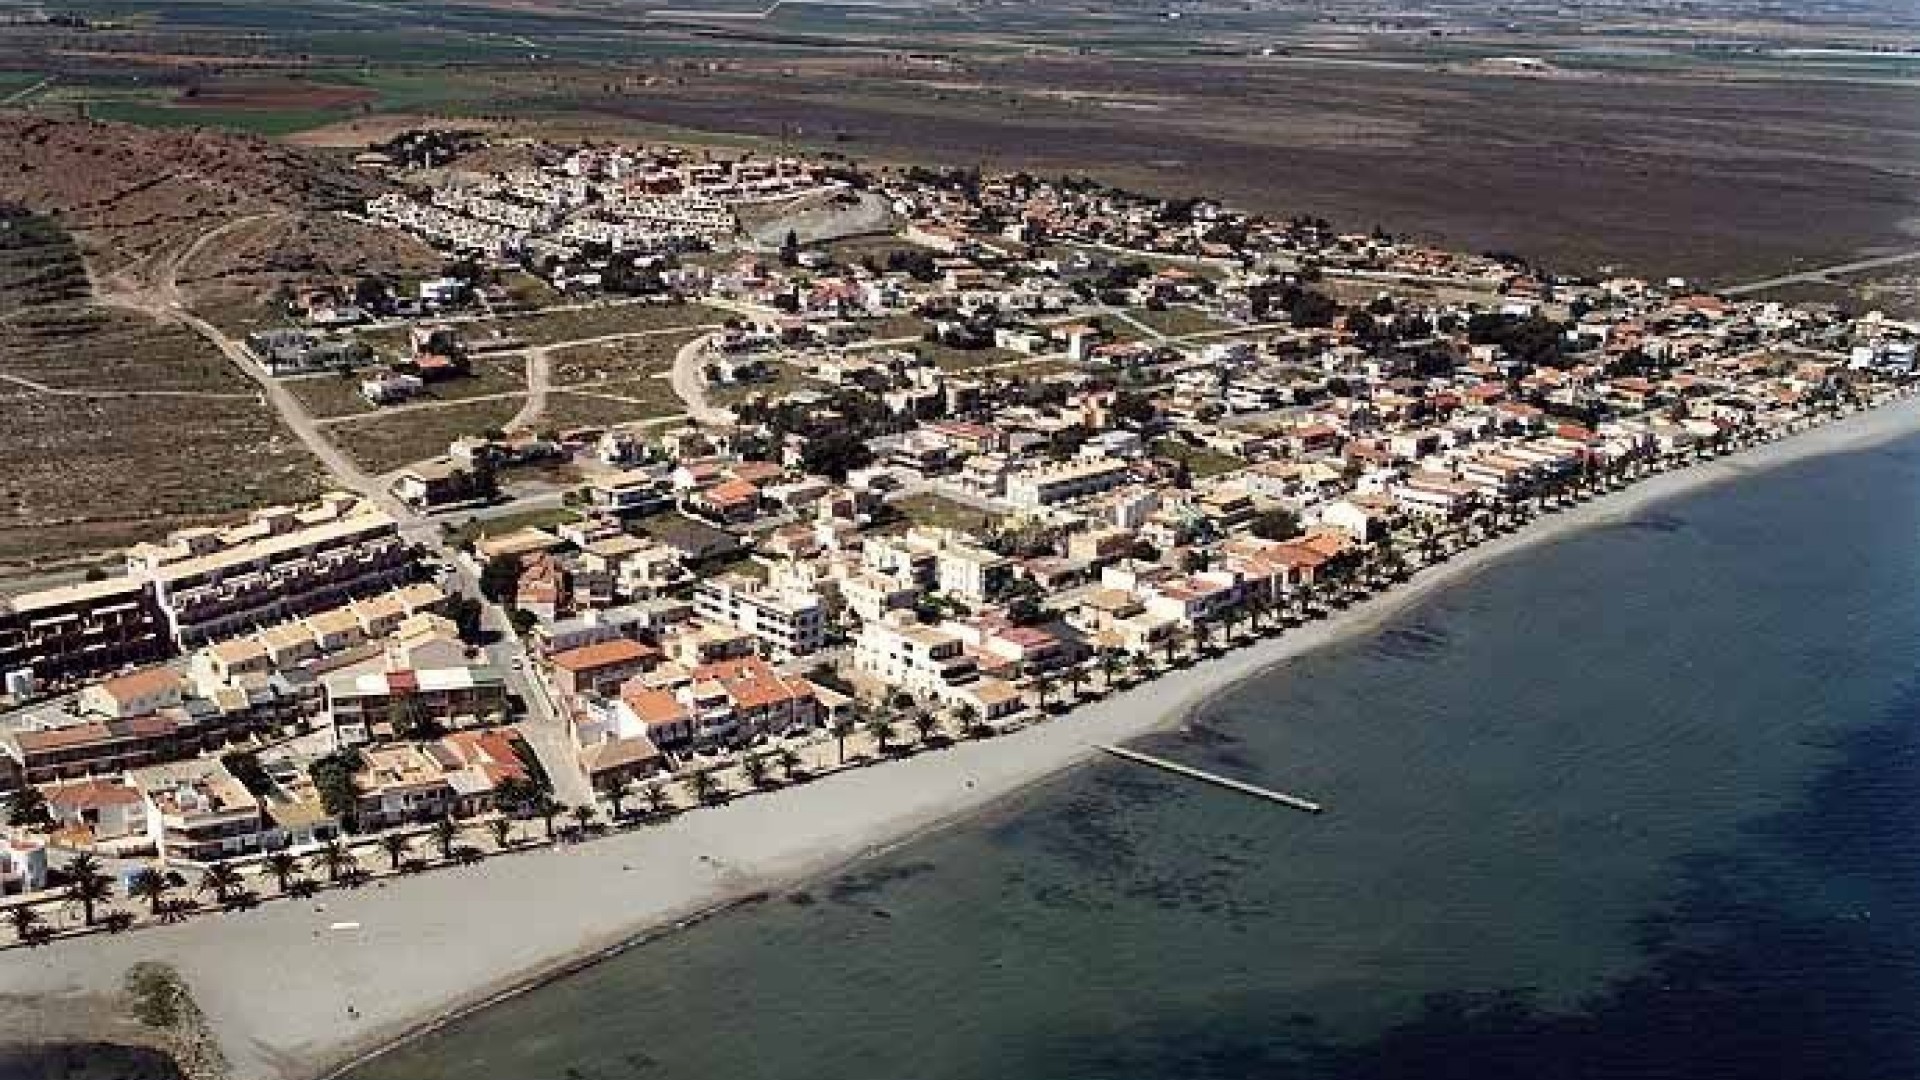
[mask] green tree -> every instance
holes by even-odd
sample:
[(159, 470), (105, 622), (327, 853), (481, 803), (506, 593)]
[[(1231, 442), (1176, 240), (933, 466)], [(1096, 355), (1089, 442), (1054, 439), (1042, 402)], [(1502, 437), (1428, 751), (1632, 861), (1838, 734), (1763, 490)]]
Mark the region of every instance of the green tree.
[(499, 816), (491, 819), (488, 823), (488, 829), (497, 848), (505, 849), (511, 846), (513, 842), (512, 831), (512, 820), (504, 816)]
[(611, 809), (611, 819), (617, 823), (625, 817), (625, 802), (631, 796), (632, 784), (628, 778), (615, 774), (608, 774), (601, 777), (596, 785), (599, 794), (606, 799)]
[(263, 867), (275, 878), (277, 890), (283, 895), (288, 893), (290, 881), (300, 872), (300, 861), (290, 853), (285, 851), (277, 851), (269, 854), (262, 861)]
[(451, 860), (452, 850), (458, 839), (459, 827), (450, 816), (443, 816), (434, 822), (432, 832), (434, 843), (443, 860)]
[(410, 852), (411, 844), (409, 838), (397, 832), (389, 832), (380, 837), (379, 844), (389, 860), (390, 871), (398, 871), (403, 861)]
[(892, 720), (886, 714), (876, 714), (865, 722), (864, 727), (865, 733), (874, 740), (881, 755), (885, 755), (888, 751), (890, 743), (896, 736), (896, 729)]
[(7, 916), (17, 940), (29, 947), (38, 947), (52, 938), (52, 931), (46, 926), (39, 910), (29, 904), (21, 904), (8, 909)]
[(130, 897), (146, 900), (150, 913), (158, 917), (160, 906), (174, 887), (166, 874), (152, 867), (146, 867), (135, 873), (128, 882), (128, 893)]
[(218, 862), (208, 866), (203, 873), (199, 885), (199, 891), (212, 894), (216, 900), (224, 904), (234, 899), (244, 888), (244, 882), (238, 871), (228, 862)]
[(11, 798), (9, 803), (8, 824), (24, 828), (41, 828), (52, 824), (52, 818), (46, 798), (38, 788), (30, 785), (23, 785)]
[(702, 769), (693, 773), (687, 780), (687, 786), (697, 801), (704, 804), (717, 801), (724, 792), (724, 788), (721, 782), (710, 769)]
[(85, 925), (93, 926), (97, 907), (111, 899), (114, 894), (113, 880), (102, 870), (97, 858), (89, 853), (82, 853), (71, 859), (64, 870), (68, 883), (63, 895), (68, 902), (81, 908)]

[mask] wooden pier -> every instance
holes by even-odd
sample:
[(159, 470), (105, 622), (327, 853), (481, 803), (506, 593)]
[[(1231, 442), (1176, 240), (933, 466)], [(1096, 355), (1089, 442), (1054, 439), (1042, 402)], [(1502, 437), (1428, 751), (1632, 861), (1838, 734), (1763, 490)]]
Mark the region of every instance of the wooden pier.
[(1325, 810), (1321, 804), (1307, 799), (1226, 777), (1143, 753), (1112, 745), (1098, 745), (1098, 749), (1117, 757), (1232, 790), (1307, 813), (1318, 814)]

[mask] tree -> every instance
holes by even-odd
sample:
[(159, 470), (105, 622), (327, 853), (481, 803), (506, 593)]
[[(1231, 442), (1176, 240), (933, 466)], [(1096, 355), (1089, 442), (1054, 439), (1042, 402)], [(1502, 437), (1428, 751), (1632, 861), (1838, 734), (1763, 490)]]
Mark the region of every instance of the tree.
[(1301, 530), (1298, 516), (1289, 510), (1278, 508), (1262, 511), (1252, 519), (1248, 530), (1255, 536), (1261, 539), (1272, 541), (1284, 541), (1300, 535)]
[(955, 719), (960, 730), (971, 737), (980, 734), (984, 729), (981, 719), (980, 711), (971, 703), (962, 701), (955, 711)]
[(646, 787), (643, 791), (642, 795), (648, 806), (650, 813), (656, 816), (664, 815), (673, 809), (673, 802), (663, 785), (656, 783)]
[(9, 804), (8, 824), (25, 828), (38, 828), (52, 825), (52, 816), (45, 796), (38, 788), (24, 784), (12, 797)]
[(148, 866), (135, 873), (128, 882), (127, 889), (129, 896), (144, 900), (148, 903), (150, 913), (158, 917), (162, 902), (166, 899), (173, 886), (165, 873)]
[(844, 764), (846, 760), (846, 740), (857, 728), (854, 720), (851, 716), (843, 714), (834, 718), (829, 725), (829, 730), (836, 740), (839, 764)]
[(890, 742), (896, 737), (897, 731), (893, 722), (886, 714), (877, 714), (865, 722), (864, 727), (865, 733), (874, 740), (880, 754), (885, 755), (888, 751)]
[(34, 906), (23, 904), (8, 909), (7, 915), (17, 940), (29, 947), (38, 947), (52, 938), (52, 931), (44, 925), (42, 914)]
[(488, 828), (497, 849), (505, 849), (513, 845), (511, 819), (503, 816), (492, 818), (488, 823)]
[(1035, 675), (1031, 685), (1036, 697), (1037, 704), (1043, 711), (1048, 709), (1051, 698), (1058, 688), (1057, 681), (1051, 673), (1043, 670)]
[(571, 813), (577, 828), (583, 835), (589, 831), (598, 815), (594, 805), (583, 804), (572, 808)]
[(804, 763), (800, 755), (790, 747), (783, 747), (776, 753), (775, 758), (785, 778), (790, 782), (800, 773), (804, 770)]
[(940, 724), (939, 717), (929, 709), (917, 709), (910, 715), (910, 722), (916, 733), (919, 742), (924, 745), (929, 742), (932, 736), (938, 731)]
[(611, 808), (611, 819), (616, 823), (625, 817), (624, 804), (631, 794), (632, 788), (631, 781), (625, 777), (617, 774), (608, 774), (601, 777), (596, 785), (599, 794), (607, 800)]
[(482, 595), (492, 602), (499, 604), (510, 603), (516, 594), (523, 568), (521, 560), (516, 554), (504, 553), (492, 557), (483, 568), (479, 584)]
[(326, 874), (329, 882), (337, 884), (341, 881), (342, 877), (358, 867), (358, 859), (336, 838), (329, 838), (311, 856), (313, 866)]
[(554, 839), (554, 821), (568, 808), (549, 794), (543, 792), (535, 798), (531, 808), (533, 812), (543, 820), (546, 839), (550, 841)]
[(769, 775), (769, 763), (763, 754), (748, 754), (741, 762), (741, 770), (743, 775), (753, 787), (762, 787), (767, 783)]
[(244, 882), (240, 874), (229, 862), (220, 862), (209, 865), (202, 874), (198, 888), (200, 892), (212, 894), (216, 900), (224, 904), (234, 899), (244, 888)]
[(873, 462), (873, 453), (864, 440), (852, 431), (834, 431), (809, 438), (802, 450), (802, 466), (807, 472), (825, 476), (837, 482), (844, 481), (848, 472), (865, 466)]
[(340, 821), (345, 828), (352, 830), (357, 813), (359, 792), (355, 778), (360, 762), (357, 754), (349, 750), (334, 753), (316, 760), (309, 767), (309, 773), (326, 813)]
[(389, 859), (390, 870), (399, 871), (402, 862), (409, 853), (411, 846), (410, 840), (402, 834), (390, 832), (382, 836), (379, 842), (380, 846)]
[(710, 769), (701, 769), (690, 775), (686, 784), (698, 803), (709, 803), (717, 801), (724, 791), (723, 786)]
[(459, 827), (450, 816), (443, 816), (434, 823), (432, 831), (434, 843), (443, 860), (450, 860), (453, 848), (459, 837)]
[(1109, 648), (1099, 651), (1097, 662), (1101, 671), (1105, 687), (1109, 690), (1113, 688), (1117, 674), (1125, 664), (1125, 657), (1118, 649)]
[(261, 863), (267, 872), (275, 878), (277, 890), (283, 895), (289, 893), (289, 883), (300, 871), (300, 861), (287, 851), (276, 851), (266, 856)]
[(798, 264), (799, 260), (800, 245), (796, 232), (790, 228), (784, 237), (779, 250), (779, 260), (782, 266), (792, 267)]
[(69, 903), (81, 907), (86, 926), (93, 926), (97, 906), (111, 899), (114, 894), (113, 880), (101, 870), (98, 859), (90, 853), (80, 853), (68, 863), (65, 871), (68, 882), (64, 896)]
[(117, 909), (108, 912), (102, 917), (101, 924), (110, 934), (118, 934), (126, 932), (132, 928), (135, 918), (132, 912)]
[(1089, 677), (1088, 673), (1082, 664), (1075, 663), (1066, 668), (1064, 680), (1075, 698), (1079, 698)]

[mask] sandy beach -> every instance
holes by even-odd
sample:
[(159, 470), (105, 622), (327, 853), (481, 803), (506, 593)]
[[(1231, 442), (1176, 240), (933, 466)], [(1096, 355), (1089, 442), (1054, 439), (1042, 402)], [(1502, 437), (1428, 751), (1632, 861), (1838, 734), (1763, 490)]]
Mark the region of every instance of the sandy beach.
[(1098, 754), (1094, 747), (1174, 724), (1203, 699), (1256, 673), (1372, 627), (1425, 596), (1459, 584), (1511, 552), (1636, 514), (1653, 503), (1762, 469), (1817, 455), (1856, 450), (1920, 431), (1920, 398), (1909, 398), (1782, 441), (1641, 482), (1627, 490), (1549, 515), (1532, 525), (1418, 574), (1411, 582), (1327, 619), (1195, 665), (1005, 737), (973, 742), (682, 815), (669, 823), (574, 846), (564, 846), (342, 891), (120, 936), (96, 936), (0, 954), (0, 996), (72, 996), (77, 1000), (114, 992), (128, 966), (145, 959), (170, 962), (184, 974), (239, 1080), (302, 1080), (323, 1075), (425, 1026), (533, 984), (605, 951), (642, 940), (688, 918), (822, 874), (966, 815)]

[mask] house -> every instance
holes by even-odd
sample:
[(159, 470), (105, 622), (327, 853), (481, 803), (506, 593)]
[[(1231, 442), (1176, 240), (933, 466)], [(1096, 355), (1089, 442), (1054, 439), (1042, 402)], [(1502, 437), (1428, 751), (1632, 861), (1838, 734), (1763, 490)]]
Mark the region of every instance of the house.
[(146, 802), (139, 790), (118, 778), (92, 778), (46, 784), (41, 789), (58, 834), (78, 839), (78, 844), (63, 840), (71, 846), (107, 845), (132, 838), (143, 844), (147, 841)]
[(46, 845), (33, 837), (0, 829), (0, 896), (17, 895), (42, 891), (48, 886), (48, 861)]
[(610, 696), (618, 692), (620, 686), (634, 677), (647, 671), (662, 659), (661, 649), (631, 639), (620, 637), (552, 654), (547, 659), (552, 681), (561, 694), (571, 696), (586, 694)]

